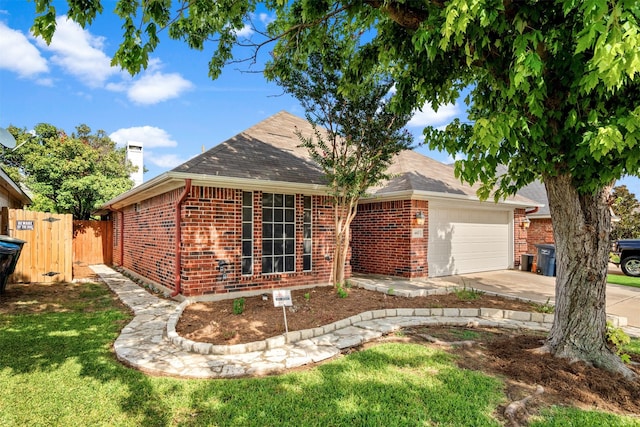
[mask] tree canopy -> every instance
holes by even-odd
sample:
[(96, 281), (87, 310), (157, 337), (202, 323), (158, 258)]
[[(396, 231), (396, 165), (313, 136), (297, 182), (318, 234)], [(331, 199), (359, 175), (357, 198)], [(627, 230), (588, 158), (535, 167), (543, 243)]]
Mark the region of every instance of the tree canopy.
[[(307, 119), (312, 125), (316, 135), (309, 136), (298, 133), (303, 146), (307, 148), (312, 158), (322, 169), (327, 179), (334, 210), (334, 227), (335, 243), (333, 253), (332, 280), (334, 285), (344, 285), (344, 271), (348, 253), (350, 237), (350, 225), (357, 212), (358, 201), (370, 187), (390, 177), (386, 172), (396, 154), (411, 147), (413, 137), (403, 128), (410, 118), (409, 114), (397, 115), (390, 108), (392, 81), (389, 75), (383, 71), (375, 70), (367, 75), (359, 74), (355, 79), (349, 67), (349, 60), (356, 46), (353, 39), (336, 37), (336, 32), (326, 25), (323, 52), (313, 52), (306, 58), (294, 58), (286, 50), (274, 56), (267, 68), (267, 76), (272, 77), (286, 91), (299, 100), (306, 112)], [(300, 61), (293, 67), (294, 61)]]
[(634, 193), (630, 193), (626, 185), (618, 186), (613, 189), (612, 198), (613, 201), (612, 206), (613, 211), (618, 218), (616, 222), (614, 222), (611, 237), (612, 240), (635, 238), (640, 238), (640, 205)]
[(49, 124), (37, 124), (33, 134), (14, 127), (9, 129), (20, 145), (15, 151), (5, 149), (2, 154), (2, 160), (9, 175), (17, 182), (23, 182), (33, 194), (33, 203), (30, 208), (34, 210), (58, 213), (71, 213), (75, 219), (85, 220), (90, 219), (94, 210), (105, 202), (131, 188), (133, 183), (129, 177), (132, 167), (127, 161), (124, 149), (118, 149), (115, 144), (102, 130), (92, 134), (89, 126), (81, 125), (69, 136), (63, 131)]
[[(480, 196), (502, 198), (540, 177), (547, 190), (557, 249), (556, 307), (554, 324), (544, 348), (557, 356), (585, 360), (602, 367), (632, 375), (606, 345), (606, 274), (610, 234), (609, 195), (614, 181), (624, 175), (640, 174), (640, 4), (635, 0), (452, 0), (344, 1), (268, 0), (263, 5), (277, 14), (263, 41), (277, 40), (273, 54), (288, 52), (292, 58), (308, 58), (313, 52), (323, 52), (324, 25), (328, 23), (341, 37), (359, 41), (349, 63), (354, 76), (382, 68), (391, 75), (398, 95), (391, 104), (397, 114), (407, 114), (430, 102), (434, 109), (457, 99), (464, 88), (469, 88), (468, 105), (470, 123), (453, 122), (446, 130), (425, 129), (425, 142), (431, 146), (466, 157), (456, 164), (456, 173), (467, 182), (482, 182)], [(119, 0), (115, 12), (124, 19), (123, 42), (113, 61), (131, 72), (139, 72), (158, 42), (157, 31), (167, 25), (169, 36), (186, 41), (191, 48), (202, 49), (212, 38), (218, 42), (210, 64), (210, 76), (217, 77), (222, 66), (233, 57), (238, 31), (250, 20), (260, 2), (254, 0), (190, 1)], [(99, 0), (83, 2), (69, 0), (69, 17), (85, 26), (103, 9)], [(48, 0), (36, 1), (40, 16), (36, 19), (34, 31), (49, 38), (54, 31), (55, 13)], [(507, 167), (507, 173), (497, 176), (496, 169), (501, 164)], [(293, 60), (292, 67), (302, 62)]]

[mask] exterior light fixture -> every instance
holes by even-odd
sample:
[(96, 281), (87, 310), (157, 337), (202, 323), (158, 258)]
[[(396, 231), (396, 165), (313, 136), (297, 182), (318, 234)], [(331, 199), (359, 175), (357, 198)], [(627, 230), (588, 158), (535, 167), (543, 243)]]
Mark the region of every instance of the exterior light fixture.
[(529, 218), (525, 217), (521, 224), (522, 228), (527, 229), (530, 227), (531, 220), (530, 222)]
[(425, 222), (425, 216), (423, 212), (422, 211), (418, 211), (415, 216), (416, 222), (419, 225), (423, 225)]

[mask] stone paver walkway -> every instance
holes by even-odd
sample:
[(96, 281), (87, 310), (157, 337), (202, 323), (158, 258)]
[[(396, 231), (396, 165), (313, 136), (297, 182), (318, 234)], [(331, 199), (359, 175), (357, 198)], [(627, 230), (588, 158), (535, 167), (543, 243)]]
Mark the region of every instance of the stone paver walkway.
[[(129, 366), (151, 374), (175, 376), (189, 378), (224, 378), (270, 374), (332, 358), (347, 348), (359, 345), (405, 327), (423, 325), (472, 325), (548, 330), (554, 317), (548, 314), (516, 312), (492, 309), (401, 309), (369, 311), (320, 328), (291, 332), (259, 342), (232, 346), (217, 346), (210, 344), (193, 342), (179, 336), (174, 330), (182, 310), (190, 303), (186, 300), (182, 304), (156, 297), (119, 273), (104, 265), (93, 265), (93, 269), (134, 313), (134, 318), (121, 332), (113, 345), (118, 359)], [(403, 295), (412, 296), (447, 292), (442, 286), (429, 286), (426, 282), (418, 289), (398, 289)], [(359, 283), (362, 287), (377, 288), (380, 284), (370, 283)]]

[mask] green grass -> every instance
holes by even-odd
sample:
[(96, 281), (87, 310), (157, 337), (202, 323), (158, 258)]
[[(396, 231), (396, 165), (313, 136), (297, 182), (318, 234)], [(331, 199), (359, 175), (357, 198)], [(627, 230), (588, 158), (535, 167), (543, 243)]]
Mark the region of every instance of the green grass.
[(607, 282), (612, 284), (616, 284), (626, 286), (636, 287), (640, 288), (640, 277), (632, 277), (624, 275), (610, 274), (607, 277)]
[[(75, 312), (38, 314), (0, 315), (0, 425), (5, 426), (286, 426), (403, 426), (426, 425), (451, 426), (500, 426), (493, 414), (497, 407), (506, 401), (501, 380), (480, 373), (458, 369), (452, 356), (442, 351), (415, 344), (386, 343), (304, 371), (256, 379), (192, 380), (152, 377), (125, 367), (116, 361), (111, 348), (120, 328), (131, 317), (112, 306), (88, 312), (78, 303)], [(625, 418), (598, 413), (575, 411), (570, 416), (590, 421), (586, 425), (628, 425)], [(565, 412), (555, 409), (542, 417), (540, 425), (561, 425)], [(90, 298), (101, 298), (100, 292), (93, 288)]]

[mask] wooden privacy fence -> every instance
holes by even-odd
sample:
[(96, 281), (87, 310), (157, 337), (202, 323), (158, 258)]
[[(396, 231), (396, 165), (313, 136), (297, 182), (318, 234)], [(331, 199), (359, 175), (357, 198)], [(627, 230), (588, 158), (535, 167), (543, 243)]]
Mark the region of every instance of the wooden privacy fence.
[(55, 214), (13, 209), (8, 209), (6, 226), (9, 236), (26, 241), (24, 245), (13, 275), (9, 278), (9, 282), (59, 282), (72, 280), (72, 252), (73, 220), (71, 214)]
[(103, 264), (112, 265), (112, 250), (113, 242), (112, 225), (110, 221), (87, 221), (73, 220), (73, 259), (74, 265), (80, 265)]
[(2, 208), (2, 229), (4, 234), (26, 241), (13, 274), (9, 279), (9, 283), (28, 282), (69, 282), (73, 280), (73, 265), (112, 264), (112, 229), (110, 221), (74, 221), (71, 214), (54, 214), (14, 209)]

